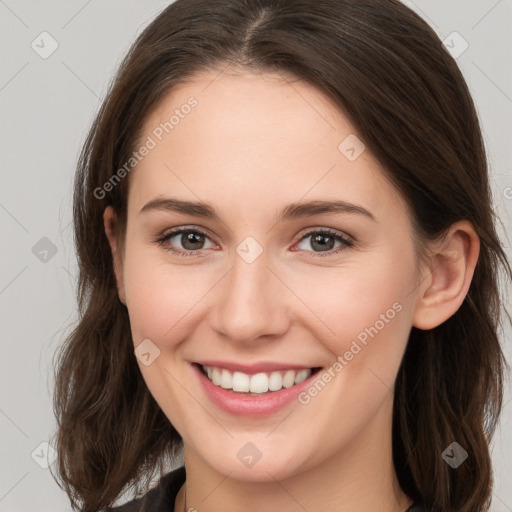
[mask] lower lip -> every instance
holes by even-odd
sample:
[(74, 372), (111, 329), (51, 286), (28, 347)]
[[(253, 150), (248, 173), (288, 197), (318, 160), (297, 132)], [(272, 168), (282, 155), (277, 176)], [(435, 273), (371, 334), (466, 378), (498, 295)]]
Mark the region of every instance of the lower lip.
[(318, 371), (311, 375), (304, 381), (289, 388), (282, 388), (281, 390), (262, 394), (259, 396), (254, 396), (242, 394), (214, 385), (203, 373), (200, 367), (196, 364), (191, 365), (201, 384), (211, 401), (224, 411), (235, 415), (249, 417), (258, 417), (269, 416), (283, 409), (296, 400), (299, 394), (311, 385), (312, 381), (319, 373)]

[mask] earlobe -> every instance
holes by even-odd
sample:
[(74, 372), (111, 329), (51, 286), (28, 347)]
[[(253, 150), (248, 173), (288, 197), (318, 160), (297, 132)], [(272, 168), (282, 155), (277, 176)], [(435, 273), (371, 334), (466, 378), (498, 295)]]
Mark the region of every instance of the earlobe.
[(441, 242), (436, 243), (433, 249), (429, 267), (421, 285), (418, 289), (417, 300), (413, 318), (413, 326), (423, 330), (433, 329), (448, 319), (459, 309), (467, 294), (473, 277), (480, 249), (479, 239), (470, 222), (466, 221), (459, 221), (451, 226), (446, 235)]
[(110, 245), (113, 261), (113, 268), (116, 278), (119, 298), (122, 303), (126, 305), (123, 275), (123, 270), (122, 259), (120, 255), (120, 251), (117, 245), (116, 229), (117, 229), (115, 212), (112, 206), (108, 206), (105, 210), (103, 216), (105, 232)]

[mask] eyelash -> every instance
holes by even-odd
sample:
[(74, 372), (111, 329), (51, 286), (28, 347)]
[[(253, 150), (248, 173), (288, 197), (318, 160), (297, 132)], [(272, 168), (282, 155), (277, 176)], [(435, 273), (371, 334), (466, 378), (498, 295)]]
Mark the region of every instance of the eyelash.
[[(354, 241), (342, 235), (338, 232), (328, 228), (324, 228), (324, 229), (312, 230), (303, 235), (300, 239), (298, 243), (310, 236), (314, 234), (319, 234), (332, 236), (336, 240), (343, 244), (337, 249), (332, 249), (328, 251), (317, 252), (311, 251), (304, 251), (307, 252), (313, 252), (313, 258), (333, 256), (341, 252), (347, 248), (354, 246)], [(203, 231), (196, 228), (183, 227), (175, 229), (156, 239), (156, 242), (166, 250), (171, 252), (181, 257), (196, 257), (200, 255), (201, 250), (195, 251), (185, 251), (168, 246), (165, 245), (166, 242), (178, 234), (187, 233), (193, 233), (200, 234), (208, 238), (211, 238)]]

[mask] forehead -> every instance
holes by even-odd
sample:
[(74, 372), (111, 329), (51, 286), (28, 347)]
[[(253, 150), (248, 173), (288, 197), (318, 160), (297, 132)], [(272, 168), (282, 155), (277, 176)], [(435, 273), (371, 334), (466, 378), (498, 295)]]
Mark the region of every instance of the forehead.
[(402, 199), (381, 173), (378, 163), (366, 149), (354, 160), (350, 150), (361, 151), (363, 142), (347, 118), (320, 90), (303, 82), (276, 74), (212, 72), (205, 71), (195, 75), (191, 80), (172, 89), (145, 120), (138, 145), (150, 140), (153, 147), (132, 172), (129, 203), (140, 205), (157, 196), (169, 195), (206, 200), (219, 204), (227, 201), (242, 201), (248, 208), (261, 209), (261, 204), (272, 201), (279, 205), (299, 200), (303, 196), (370, 202), (374, 210), (383, 210), (397, 205)]

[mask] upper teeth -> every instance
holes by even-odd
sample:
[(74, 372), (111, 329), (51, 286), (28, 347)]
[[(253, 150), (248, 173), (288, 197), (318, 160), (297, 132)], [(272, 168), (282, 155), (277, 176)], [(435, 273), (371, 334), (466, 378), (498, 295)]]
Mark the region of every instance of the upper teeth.
[(232, 389), (239, 392), (264, 393), (268, 391), (279, 391), (282, 387), (289, 388), (295, 384), (299, 384), (308, 378), (312, 374), (312, 369), (290, 370), (275, 371), (268, 373), (258, 373), (251, 375), (239, 371), (232, 372), (226, 369), (208, 366), (202, 366), (210, 380), (216, 385), (226, 389)]

